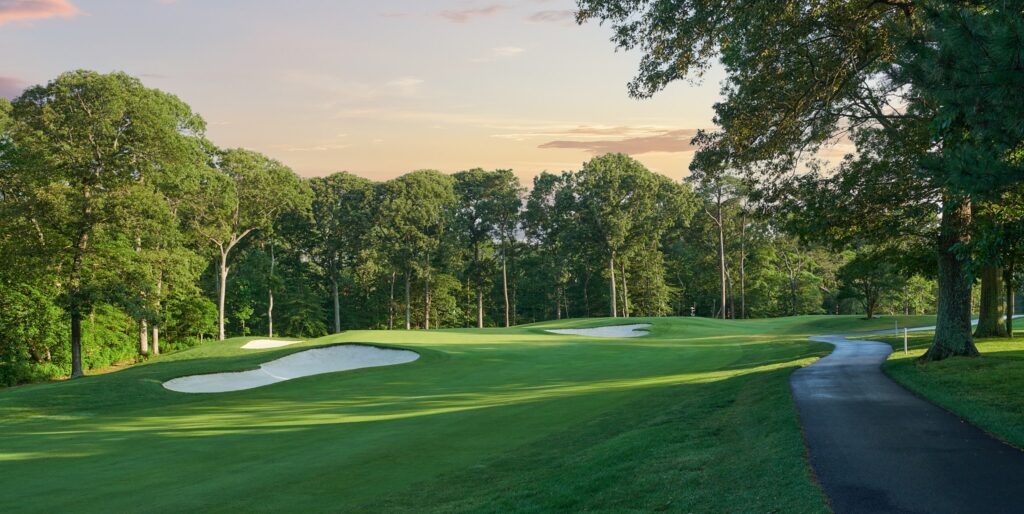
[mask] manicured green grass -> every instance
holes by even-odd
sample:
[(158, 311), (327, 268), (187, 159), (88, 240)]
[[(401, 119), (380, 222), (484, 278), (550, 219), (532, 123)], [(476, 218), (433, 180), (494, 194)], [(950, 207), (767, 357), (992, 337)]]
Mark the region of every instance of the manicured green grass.
[[(630, 319), (654, 323), (651, 335), (633, 339), (596, 339), (548, 334), (542, 329), (620, 324), (625, 320), (569, 320), (508, 329), (423, 331), (352, 331), (281, 349), (239, 350), (245, 339), (234, 339), (167, 356), (122, 371), (69, 382), (33, 385), (0, 392), (0, 512), (107, 511), (413, 511), (417, 512), (674, 511), (825, 512), (825, 502), (808, 469), (788, 382), (791, 371), (828, 352), (829, 346), (805, 341), (806, 335), (886, 328), (892, 319), (866, 321), (851, 317), (812, 317), (726, 322), (699, 318)], [(409, 364), (308, 377), (245, 391), (204, 395), (177, 394), (163, 389), (160, 382), (182, 375), (253, 368), (262, 362), (311, 347), (342, 342), (361, 342), (407, 348), (421, 353), (421, 359)], [(902, 320), (907, 325), (932, 323), (927, 317)]]
[(911, 334), (908, 340), (910, 352), (903, 354), (903, 336), (872, 338), (894, 345), (895, 352), (883, 366), (883, 371), (903, 386), (1014, 446), (1024, 448), (1024, 345), (1024, 331), (1017, 330), (1014, 339), (996, 338), (975, 340), (982, 356), (975, 358), (953, 358), (927, 364), (919, 364), (916, 359), (924, 353), (930, 343), (933, 333), (925, 332)]

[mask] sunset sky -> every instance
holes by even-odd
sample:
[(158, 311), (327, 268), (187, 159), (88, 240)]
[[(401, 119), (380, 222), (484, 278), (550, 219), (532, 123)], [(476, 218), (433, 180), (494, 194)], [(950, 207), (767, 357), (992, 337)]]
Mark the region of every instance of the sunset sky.
[(474, 167), (513, 169), (527, 182), (536, 172), (575, 169), (592, 155), (613, 151), (628, 152), (656, 171), (677, 179), (684, 176), (692, 154), (687, 141), (697, 128), (712, 128), (712, 105), (718, 96), (721, 71), (713, 70), (699, 85), (677, 84), (649, 101), (628, 98), (626, 83), (634, 76), (639, 54), (615, 52), (608, 27), (574, 24), (572, 0), (441, 0), (431, 1), (243, 0), (0, 0), (0, 95), (12, 98), (28, 85), (46, 82), (67, 69), (122, 70), (141, 78), (146, 84), (178, 95), (207, 120), (209, 137), (221, 147), (247, 147), (268, 154), (307, 177), (345, 170), (376, 179), (387, 179), (415, 169), (430, 168), (451, 172)]

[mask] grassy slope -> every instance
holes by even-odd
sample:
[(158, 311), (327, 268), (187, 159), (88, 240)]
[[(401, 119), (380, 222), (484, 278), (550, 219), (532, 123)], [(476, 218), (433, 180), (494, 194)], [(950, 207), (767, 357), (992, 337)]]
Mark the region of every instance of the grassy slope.
[[(824, 511), (824, 498), (810, 479), (787, 381), (790, 371), (827, 352), (828, 346), (804, 341), (805, 335), (885, 328), (891, 320), (864, 321), (849, 317), (801, 317), (775, 320), (727, 322), (697, 318), (655, 319), (652, 334), (638, 339), (600, 340), (544, 333), (542, 328), (616, 324), (623, 320), (572, 320), (508, 329), (389, 332), (353, 331), (282, 349), (255, 351), (239, 350), (244, 339), (234, 339), (167, 356), (118, 372), (75, 381), (14, 388), (0, 393), (0, 511), (365, 510), (416, 511), (676, 510), (681, 511)], [(406, 347), (422, 353), (421, 360), (405, 365), (314, 376), (247, 391), (208, 395), (187, 395), (163, 390), (161, 381), (188, 374), (252, 368), (262, 362), (309, 347), (339, 342), (365, 342)], [(906, 323), (926, 324), (931, 320), (919, 318)]]
[(1024, 387), (1024, 331), (1017, 330), (1015, 339), (996, 338), (976, 340), (981, 356), (978, 358), (955, 358), (923, 365), (917, 363), (916, 358), (923, 354), (931, 340), (932, 332), (912, 333), (909, 338), (910, 353), (903, 354), (903, 337), (872, 338), (892, 344), (896, 350), (883, 367), (883, 371), (895, 380), (917, 394), (951, 411), (969, 422), (1018, 447), (1024, 448), (1024, 396), (1021, 392)]

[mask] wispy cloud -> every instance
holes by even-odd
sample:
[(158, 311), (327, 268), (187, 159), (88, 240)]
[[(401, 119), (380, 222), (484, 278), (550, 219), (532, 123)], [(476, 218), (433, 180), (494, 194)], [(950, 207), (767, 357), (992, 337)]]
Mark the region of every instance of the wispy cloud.
[(474, 8), (470, 8), (454, 10), (445, 10), (440, 12), (439, 16), (453, 23), (466, 23), (477, 19), (489, 17), (507, 9), (506, 5), (498, 4), (489, 5), (489, 6)]
[(283, 80), (296, 85), (328, 95), (332, 103), (367, 101), (385, 97), (408, 97), (415, 96), (424, 82), (422, 79), (414, 77), (399, 77), (388, 81), (376, 83), (350, 80), (336, 75), (302, 70), (292, 70), (283, 74)]
[(544, 10), (533, 13), (526, 18), (528, 21), (538, 23), (558, 23), (570, 25), (574, 23), (576, 14), (574, 11), (568, 10)]
[(537, 148), (548, 149), (578, 149), (596, 155), (612, 152), (619, 152), (634, 155), (649, 153), (675, 153), (691, 151), (695, 148), (690, 142), (698, 129), (673, 129), (654, 134), (616, 139), (555, 140), (541, 144)]
[(492, 48), (487, 55), (470, 59), (470, 61), (479, 63), (496, 61), (496, 60), (513, 57), (519, 55), (525, 51), (523, 48), (512, 46), (504, 46), (502, 47)]
[(79, 10), (67, 0), (0, 0), (0, 25), (17, 21), (26, 21), (56, 17), (72, 17), (80, 14)]
[(0, 97), (12, 99), (21, 94), (27, 85), (24, 81), (13, 77), (0, 76)]

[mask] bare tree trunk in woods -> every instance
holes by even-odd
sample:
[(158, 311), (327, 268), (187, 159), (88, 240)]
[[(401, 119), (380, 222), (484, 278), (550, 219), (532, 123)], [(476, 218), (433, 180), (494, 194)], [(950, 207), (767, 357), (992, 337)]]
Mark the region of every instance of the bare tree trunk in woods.
[(477, 302), (477, 328), (483, 328), (484, 324), (483, 297), (483, 293), (482, 288), (478, 283), (476, 290)]
[(1006, 337), (1013, 338), (1013, 317), (1015, 314), (1016, 290), (1014, 282), (1014, 276), (1015, 266), (1013, 261), (1008, 262), (1003, 270), (1003, 281), (1005, 289), (1005, 327)]
[(228, 275), (227, 256), (227, 252), (222, 249), (219, 269), (218, 292), (218, 334), (219, 340), (225, 340), (225, 309), (226, 283)]
[(139, 321), (140, 332), (139, 330), (139, 353), (145, 357), (149, 352), (148, 327), (146, 319), (143, 319)]
[(589, 270), (585, 274), (583, 287), (584, 305), (585, 317), (590, 317), (591, 313), (590, 308), (589, 297), (588, 293), (589, 287), (589, 281), (591, 277)]
[(502, 270), (503, 284), (504, 306), (505, 310), (504, 315), (505, 326), (507, 329), (510, 325), (510, 307), (508, 290), (507, 269), (507, 263), (505, 253), (503, 250), (502, 257)]
[(938, 298), (936, 328), (933, 341), (926, 353), (920, 358), (924, 361), (937, 361), (953, 356), (975, 356), (979, 354), (973, 341), (971, 327), (971, 296), (972, 284), (956, 251), (957, 247), (968, 242), (972, 214), (969, 199), (955, 199), (947, 196), (943, 201), (943, 211), (940, 224), (937, 249), (938, 265)]
[(624, 258), (620, 264), (623, 292), (623, 311), (624, 317), (628, 318), (630, 317), (629, 304), (629, 300), (627, 278), (625, 262)]
[(744, 205), (741, 216), (741, 228), (740, 251), (740, 264), (739, 268), (740, 278), (740, 319), (746, 319), (745, 290), (745, 257), (746, 259), (745, 246), (746, 216), (746, 209)]
[(270, 273), (269, 277), (270, 281), (268, 285), (268, 337), (273, 338), (273, 311), (274, 303), (273, 288), (272, 288), (275, 266), (275, 259), (273, 242), (270, 245)]
[(979, 319), (973, 336), (977, 338), (1006, 336), (1006, 327), (1003, 319), (1004, 309), (999, 297), (1003, 294), (1002, 279), (1002, 270), (994, 266), (986, 266), (981, 269), (981, 285)]
[[(338, 281), (336, 276), (332, 276), (332, 291), (334, 315), (334, 333), (341, 333), (340, 307), (340, 303)], [(389, 320), (389, 328), (391, 328), (391, 320)], [(393, 295), (393, 287), (392, 289), (392, 297)]]
[(395, 313), (395, 300), (394, 302), (395, 294), (395, 289), (396, 277), (397, 273), (393, 271), (391, 276), (390, 287), (389, 315), (388, 326), (388, 330), (393, 330), (394, 325)]
[(71, 341), (72, 369), (71, 378), (77, 378), (85, 376), (82, 364), (81, 344), (82, 334), (81, 323), (82, 315), (78, 306), (73, 305), (70, 312), (71, 322)]
[(152, 327), (152, 355), (156, 356), (160, 354), (160, 330), (158, 325), (154, 324)]
[(410, 306), (411, 298), (411, 270), (407, 268), (405, 271), (405, 326), (406, 330), (411, 330), (411, 304)]
[(430, 330), (430, 309), (431, 305), (430, 282), (430, 276), (429, 263), (428, 265), (424, 282), (424, 330)]
[(560, 320), (562, 312), (561, 307), (561, 286), (556, 286), (555, 297), (556, 315), (556, 319)]
[(613, 318), (617, 317), (617, 292), (615, 274), (615, 267), (614, 252), (612, 252), (609, 259), (610, 291), (610, 314)]

